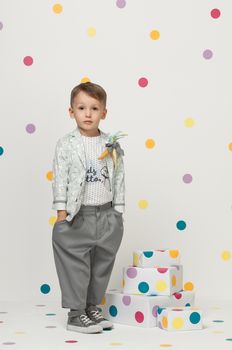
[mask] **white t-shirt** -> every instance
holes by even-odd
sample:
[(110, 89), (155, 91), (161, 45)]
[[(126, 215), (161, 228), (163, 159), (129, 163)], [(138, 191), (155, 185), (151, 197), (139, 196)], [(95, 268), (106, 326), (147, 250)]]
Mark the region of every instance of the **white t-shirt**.
[(101, 142), (101, 135), (92, 137), (82, 135), (83, 142), (85, 150), (87, 167), (85, 182), (84, 194), (82, 204), (87, 205), (101, 205), (108, 202), (112, 201), (112, 194), (107, 165), (106, 161), (105, 159), (101, 160), (97, 159), (105, 149)]

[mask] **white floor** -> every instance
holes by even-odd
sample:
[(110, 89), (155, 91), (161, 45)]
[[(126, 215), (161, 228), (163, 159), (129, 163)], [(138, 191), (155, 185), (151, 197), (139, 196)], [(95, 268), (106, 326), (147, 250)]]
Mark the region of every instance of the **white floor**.
[(199, 300), (196, 306), (201, 307), (204, 313), (204, 329), (199, 331), (169, 332), (156, 328), (148, 329), (115, 324), (115, 328), (110, 331), (105, 331), (100, 334), (87, 335), (68, 331), (66, 329), (67, 314), (68, 310), (60, 307), (59, 301), (45, 304), (18, 302), (0, 302), (0, 350), (6, 349), (33, 350), (87, 349), (102, 350), (115, 348), (137, 350), (159, 349), (165, 347), (181, 350), (195, 350), (197, 349), (204, 350), (216, 349), (214, 350), (232, 349), (232, 301), (206, 300)]

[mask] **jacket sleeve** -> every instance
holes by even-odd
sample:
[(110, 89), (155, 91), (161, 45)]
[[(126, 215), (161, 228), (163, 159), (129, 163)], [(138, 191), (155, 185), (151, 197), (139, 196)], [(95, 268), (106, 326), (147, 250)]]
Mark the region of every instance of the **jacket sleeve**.
[(68, 154), (65, 150), (63, 146), (62, 140), (61, 139), (56, 143), (55, 154), (53, 160), (53, 177), (52, 181), (53, 199), (52, 209), (57, 210), (66, 210), (67, 198), (68, 172), (69, 174), (69, 163)]
[(117, 160), (117, 164), (115, 169), (114, 192), (113, 206), (114, 206), (116, 210), (122, 213), (125, 213), (125, 177), (124, 164), (123, 157), (124, 156), (120, 155)]

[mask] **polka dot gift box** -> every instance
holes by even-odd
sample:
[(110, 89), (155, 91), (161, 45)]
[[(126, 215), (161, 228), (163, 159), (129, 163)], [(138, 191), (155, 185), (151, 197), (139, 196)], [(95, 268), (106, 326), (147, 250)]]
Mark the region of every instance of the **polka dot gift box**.
[(136, 293), (146, 295), (171, 295), (182, 290), (183, 280), (183, 269), (181, 265), (175, 265), (177, 266), (162, 267), (146, 268), (132, 267), (128, 267), (123, 269), (123, 285), (124, 283), (123, 292), (130, 294)]
[(158, 308), (157, 313), (158, 313), (157, 324), (158, 322), (158, 327), (165, 330), (174, 331), (197, 330), (203, 329), (202, 322), (202, 310), (192, 307), (185, 307), (181, 308), (175, 307), (168, 307), (166, 308)]
[(114, 323), (119, 323), (127, 325), (142, 327), (157, 327), (157, 311), (159, 307), (176, 306), (194, 306), (195, 293), (191, 291), (182, 291), (173, 295), (169, 296), (154, 296), (132, 295), (125, 294), (118, 290), (109, 290), (104, 297), (100, 306), (102, 309), (103, 315)]
[(179, 250), (174, 250), (166, 249), (164, 250), (146, 250), (148, 251), (137, 250), (133, 252), (133, 265), (137, 267), (146, 267), (163, 266), (180, 265), (180, 255)]

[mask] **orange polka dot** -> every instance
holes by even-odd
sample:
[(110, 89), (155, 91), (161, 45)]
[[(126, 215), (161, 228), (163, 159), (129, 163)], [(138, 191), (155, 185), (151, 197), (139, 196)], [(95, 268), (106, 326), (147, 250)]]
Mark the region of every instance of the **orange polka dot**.
[(232, 142), (230, 142), (228, 146), (229, 150), (232, 151)]
[(48, 171), (46, 175), (47, 178), (50, 182), (53, 178), (53, 172), (52, 171)]
[(177, 250), (170, 250), (169, 253), (170, 257), (175, 258), (179, 255), (179, 251)]
[(174, 274), (172, 277), (172, 286), (176, 286), (176, 277)]
[(186, 282), (184, 285), (184, 290), (187, 291), (192, 291), (194, 288), (194, 284), (191, 282)]
[(147, 139), (145, 142), (145, 146), (150, 149), (155, 147), (155, 141), (152, 139)]

